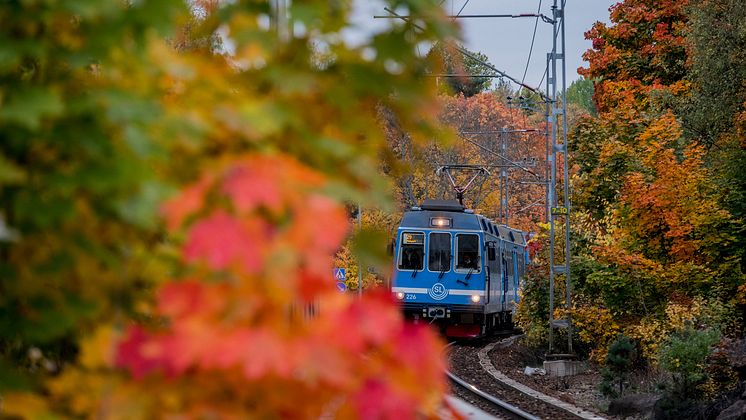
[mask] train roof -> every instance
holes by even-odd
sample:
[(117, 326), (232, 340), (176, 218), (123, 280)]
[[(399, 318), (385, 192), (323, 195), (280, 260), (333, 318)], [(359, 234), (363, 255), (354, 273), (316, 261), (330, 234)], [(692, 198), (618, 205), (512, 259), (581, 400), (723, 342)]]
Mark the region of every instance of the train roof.
[[(399, 228), (420, 229), (465, 230), (480, 231), (494, 235), (504, 241), (514, 243), (525, 247), (526, 243), (524, 233), (520, 230), (511, 228), (505, 225), (499, 225), (484, 216), (475, 213), (454, 200), (425, 200), (420, 207), (413, 207), (411, 211), (405, 212)], [(449, 227), (441, 228), (433, 225), (433, 219), (444, 219), (449, 219)]]
[(420, 207), (423, 210), (439, 210), (446, 211), (463, 212), (466, 210), (464, 206), (457, 201), (453, 200), (448, 200), (428, 199), (423, 202)]

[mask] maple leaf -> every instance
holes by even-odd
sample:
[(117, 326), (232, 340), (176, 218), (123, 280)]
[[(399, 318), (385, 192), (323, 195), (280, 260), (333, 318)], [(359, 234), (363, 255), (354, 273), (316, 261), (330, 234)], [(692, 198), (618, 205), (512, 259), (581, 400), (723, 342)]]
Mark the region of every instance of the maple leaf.
[(383, 291), (376, 293), (369, 293), (364, 300), (355, 301), (348, 309), (343, 319), (348, 320), (350, 325), (355, 325), (358, 330), (356, 335), (365, 340), (372, 346), (378, 346), (390, 341), (401, 329), (401, 315), (399, 309), (392, 301), (389, 294)]
[(197, 222), (191, 227), (184, 250), (184, 257), (189, 262), (205, 260), (209, 267), (219, 270), (226, 268), (236, 262), (246, 273), (256, 273), (261, 269), (263, 262), (264, 245), (268, 240), (260, 221), (254, 218), (240, 221), (221, 210), (217, 210), (211, 215)]
[(229, 196), (238, 211), (247, 212), (261, 206), (276, 212), (282, 208), (284, 194), (279, 183), (278, 175), (282, 168), (277, 166), (276, 160), (264, 159), (253, 159), (248, 162), (244, 162), (229, 169), (223, 182), (223, 192)]
[(125, 338), (119, 343), (115, 360), (115, 366), (127, 369), (135, 379), (140, 379), (159, 368), (164, 366), (163, 352), (159, 351), (158, 344), (153, 341), (151, 336), (140, 326), (131, 326), (125, 334)]
[(205, 285), (195, 280), (188, 280), (180, 282), (170, 282), (161, 287), (158, 293), (158, 308), (160, 314), (175, 318), (178, 318), (186, 314), (193, 313), (198, 310), (198, 303), (205, 289)]
[(286, 357), (287, 347), (283, 340), (274, 333), (266, 330), (257, 330), (255, 331), (249, 331), (239, 336), (240, 340), (238, 345), (245, 349), (241, 362), (243, 374), (247, 379), (252, 380), (273, 373), (286, 377), (292, 372), (291, 366)]
[(410, 408), (416, 406), (413, 399), (393, 390), (383, 379), (369, 379), (365, 383), (361, 390), (354, 396), (355, 405), (358, 411), (359, 418), (364, 420), (383, 419), (412, 419), (417, 418), (416, 413)]

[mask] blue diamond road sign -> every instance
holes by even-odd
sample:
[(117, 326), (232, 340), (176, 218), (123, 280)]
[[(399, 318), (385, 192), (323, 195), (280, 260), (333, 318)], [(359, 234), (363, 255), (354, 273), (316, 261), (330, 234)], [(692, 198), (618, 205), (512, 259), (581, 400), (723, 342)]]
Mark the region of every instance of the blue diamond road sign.
[(338, 281), (342, 281), (346, 280), (346, 269), (344, 268), (334, 268), (333, 271), (334, 278)]

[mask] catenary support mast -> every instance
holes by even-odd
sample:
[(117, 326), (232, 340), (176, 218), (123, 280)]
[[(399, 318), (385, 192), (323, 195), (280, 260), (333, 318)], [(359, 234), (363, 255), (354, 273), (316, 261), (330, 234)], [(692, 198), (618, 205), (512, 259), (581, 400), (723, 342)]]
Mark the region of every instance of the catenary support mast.
[[(551, 98), (548, 122), (551, 126), (551, 149), (548, 157), (550, 176), (550, 184), (547, 190), (547, 197), (550, 209), (549, 215), (550, 231), (550, 275), (549, 354), (553, 356), (570, 356), (574, 353), (572, 343), (572, 327), (569, 312), (571, 308), (571, 270), (569, 177), (567, 138), (566, 95), (566, 59), (565, 36), (565, 0), (558, 7), (558, 0), (553, 0), (553, 47), (547, 58), (548, 77), (547, 82), (547, 95)], [(565, 319), (554, 319), (554, 295), (557, 276), (565, 276), (565, 307), (567, 311)], [(555, 351), (554, 334), (556, 329), (567, 329), (567, 346), (566, 353), (560, 354)], [(562, 234), (557, 227), (564, 227), (564, 255), (558, 255), (558, 239)], [(562, 185), (558, 186), (558, 176), (562, 176)], [(561, 160), (562, 169), (557, 167)], [(562, 72), (558, 75), (558, 66)]]

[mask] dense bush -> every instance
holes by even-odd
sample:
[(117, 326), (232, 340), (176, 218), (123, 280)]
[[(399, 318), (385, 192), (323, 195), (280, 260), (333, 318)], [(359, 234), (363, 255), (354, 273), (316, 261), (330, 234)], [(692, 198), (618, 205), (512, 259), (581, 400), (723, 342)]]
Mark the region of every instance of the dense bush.
[(688, 325), (683, 331), (671, 335), (660, 350), (659, 358), (660, 366), (671, 375), (671, 382), (667, 390), (668, 397), (685, 400), (696, 396), (696, 386), (706, 378), (705, 369), (705, 361), (710, 353), (711, 348), (720, 338), (720, 333), (716, 330), (697, 330)]

